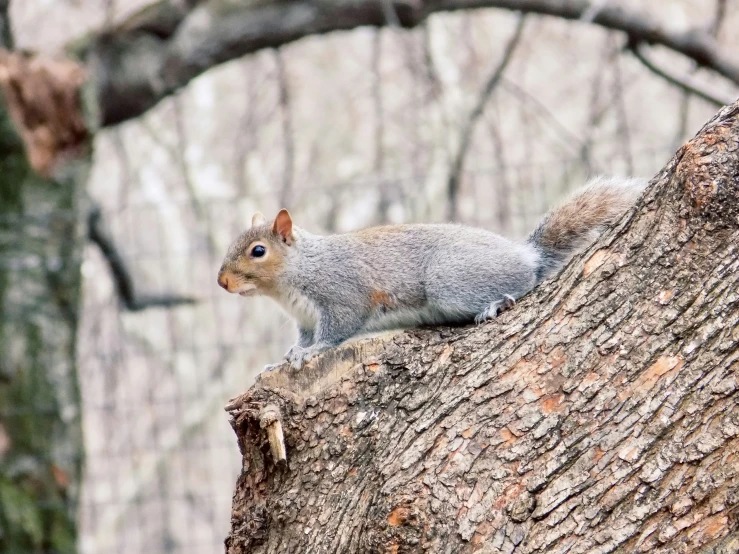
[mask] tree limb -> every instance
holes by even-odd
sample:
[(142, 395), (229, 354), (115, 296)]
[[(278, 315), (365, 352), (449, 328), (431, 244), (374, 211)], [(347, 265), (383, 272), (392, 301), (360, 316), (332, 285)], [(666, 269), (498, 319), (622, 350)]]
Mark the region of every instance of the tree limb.
[(138, 311), (153, 307), (170, 307), (185, 304), (192, 304), (196, 302), (194, 298), (175, 295), (144, 295), (136, 292), (134, 281), (121, 254), (112, 238), (103, 229), (101, 209), (97, 206), (93, 206), (88, 217), (88, 235), (91, 241), (98, 246), (108, 265), (119, 297), (126, 309), (130, 311)]
[(670, 71), (669, 69), (658, 66), (649, 56), (642, 45), (638, 44), (628, 47), (633, 54), (644, 66), (657, 75), (688, 92), (697, 96), (719, 107), (730, 104), (735, 100), (727, 95), (725, 96), (718, 91), (711, 90), (705, 85), (699, 82), (690, 75), (684, 75), (680, 76)]
[(710, 35), (716, 38), (720, 32), (726, 16), (727, 0), (716, 0), (715, 11), (714, 17), (709, 27), (708, 31)]
[(102, 125), (112, 125), (139, 115), (201, 73), (218, 64), (266, 48), (277, 47), (310, 35), (353, 29), (360, 26), (387, 26), (389, 6), (395, 15), (390, 22), (408, 28), (422, 24), (432, 13), (483, 8), (495, 8), (551, 16), (569, 20), (578, 20), (587, 15), (592, 24), (627, 34), (631, 42), (660, 45), (679, 53), (739, 85), (739, 65), (728, 53), (722, 52), (708, 32), (698, 30), (681, 32), (667, 29), (646, 15), (623, 8), (616, 3), (595, 5), (584, 0), (467, 0), (332, 0), (325, 2), (303, 0), (281, 3), (265, 0), (226, 3), (216, 0), (187, 4), (173, 0), (162, 0), (136, 14), (114, 29), (78, 42), (73, 49), (87, 61), (100, 105)]
[(279, 196), (280, 206), (288, 206), (291, 200), (294, 179), (295, 151), (293, 125), (293, 115), (292, 111), (289, 87), (289, 81), (282, 52), (278, 49), (275, 49), (274, 54), (276, 69), (276, 74), (279, 92), (279, 98), (282, 132), (282, 140), (284, 147), (284, 168), (282, 184)]

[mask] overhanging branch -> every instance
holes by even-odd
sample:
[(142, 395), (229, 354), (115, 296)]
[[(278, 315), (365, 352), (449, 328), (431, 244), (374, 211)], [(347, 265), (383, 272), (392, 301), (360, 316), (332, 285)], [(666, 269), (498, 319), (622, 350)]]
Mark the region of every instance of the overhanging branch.
[(277, 47), (307, 36), (351, 29), (361, 26), (387, 26), (388, 2), (400, 26), (410, 28), (420, 24), (433, 13), (484, 8), (494, 8), (578, 20), (586, 16), (591, 24), (626, 33), (630, 42), (664, 46), (739, 84), (739, 65), (720, 49), (709, 33), (701, 30), (673, 31), (665, 28), (645, 14), (607, 3), (593, 10), (594, 3), (580, 0), (421, 0), (414, 2), (407, 0), (357, 0), (320, 2), (300, 0), (285, 3), (267, 2), (235, 2), (227, 6), (216, 0), (194, 3), (189, 7), (173, 0), (163, 0), (141, 11), (113, 30), (96, 36), (77, 48), (93, 71), (100, 104), (103, 125), (110, 125), (138, 116), (160, 100), (213, 66), (262, 49)]
[(666, 68), (658, 66), (649, 56), (642, 45), (634, 45), (629, 48), (634, 55), (644, 66), (657, 75), (674, 85), (709, 102), (719, 107), (733, 103), (735, 99), (726, 95), (722, 95), (720, 91), (713, 91), (690, 75), (687, 74), (680, 76)]

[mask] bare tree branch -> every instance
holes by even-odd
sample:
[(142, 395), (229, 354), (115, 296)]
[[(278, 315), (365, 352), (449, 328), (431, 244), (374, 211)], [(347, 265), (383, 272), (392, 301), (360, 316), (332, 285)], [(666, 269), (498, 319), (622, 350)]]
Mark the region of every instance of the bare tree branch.
[(622, 144), (624, 156), (626, 163), (626, 172), (629, 176), (634, 174), (634, 167), (631, 144), (632, 143), (628, 120), (627, 107), (625, 100), (624, 87), (620, 64), (621, 60), (621, 56), (616, 56), (613, 63), (613, 80), (614, 98), (616, 102), (617, 116), (617, 132)]
[(465, 160), (470, 144), (475, 125), (483, 113), (486, 105), (492, 93), (500, 81), (506, 68), (509, 63), (522, 35), (526, 15), (522, 14), (519, 18), (516, 28), (505, 49), (503, 56), (491, 74), (480, 93), (476, 105), (470, 113), (466, 123), (461, 132), (460, 144), (452, 164), (447, 183), (448, 213), (448, 219), (453, 220), (457, 219), (459, 186)]
[(580, 21), (587, 23), (591, 23), (606, 4), (610, 0), (594, 0), (580, 18)]
[(593, 78), (589, 104), (590, 108), (589, 119), (580, 151), (580, 157), (587, 172), (594, 173), (594, 163), (592, 157), (592, 150), (594, 143), (596, 133), (604, 116), (613, 104), (609, 99), (603, 100), (601, 97), (601, 89), (604, 83), (606, 70), (613, 55), (613, 49), (610, 44), (610, 37), (606, 36), (604, 42), (605, 46), (601, 60), (596, 67), (596, 71)]
[(631, 42), (664, 46), (739, 84), (739, 65), (728, 52), (722, 52), (709, 32), (696, 30), (676, 31), (665, 28), (645, 14), (627, 9), (618, 3), (595, 3), (582, 0), (429, 0), (358, 0), (350, 2), (314, 2), (307, 0), (278, 3), (274, 1), (231, 3), (226, 11), (220, 1), (213, 0), (187, 4), (174, 0), (162, 0), (132, 16), (114, 29), (78, 42), (73, 49), (86, 60), (100, 105), (102, 125), (111, 125), (139, 115), (198, 75), (217, 64), (266, 48), (274, 48), (307, 36), (369, 25), (379, 27), (388, 25), (388, 3), (399, 25), (409, 28), (422, 24), (430, 14), (439, 12), (485, 8), (496, 8), (551, 16), (569, 20), (580, 20), (587, 14), (592, 24), (626, 33)]
[[(675, 149), (685, 141), (688, 127), (689, 115), (693, 93), (688, 90), (683, 90), (681, 97), (679, 112), (679, 121), (674, 141)], [(726, 13), (726, 0), (716, 0), (715, 5), (714, 17), (708, 27), (708, 33), (715, 39), (717, 39), (724, 21)], [(692, 77), (696, 70), (696, 64), (693, 63), (689, 73)]]
[(385, 113), (383, 99), (381, 67), (380, 67), (382, 56), (382, 30), (377, 30), (373, 37), (371, 65), (372, 77), (372, 97), (374, 108), (374, 154), (373, 171), (380, 180), (378, 189), (379, 193), (379, 199), (377, 207), (377, 221), (381, 223), (387, 223), (390, 205), (389, 184), (385, 178), (385, 150), (384, 146), (385, 136)]
[(434, 60), (431, 48), (431, 43), (429, 26), (428, 22), (424, 22), (421, 27), (422, 41), (422, 49), (424, 65), (424, 69), (428, 82), (428, 89), (432, 98), (439, 98), (443, 96), (444, 92), (444, 87)]
[(401, 25), (400, 21), (396, 13), (393, 5), (392, 0), (380, 0), (387, 26), (392, 27), (400, 27)]
[(716, 0), (715, 12), (713, 20), (708, 31), (715, 39), (718, 35), (725, 20), (727, 4), (727, 0)]
[(690, 107), (693, 95), (687, 91), (683, 91), (680, 101), (678, 123), (673, 142), (673, 148), (677, 149), (680, 145), (684, 143), (686, 134), (688, 129)]
[(487, 129), (494, 145), (493, 150), (493, 157), (495, 158), (497, 175), (495, 176), (496, 197), (496, 220), (501, 232), (511, 233), (512, 210), (511, 209), (511, 187), (505, 152), (506, 152), (506, 145), (500, 127), (500, 119), (496, 118), (495, 120), (487, 125)]
[(281, 115), (282, 128), (284, 151), (284, 170), (282, 187), (280, 193), (280, 206), (287, 206), (291, 196), (294, 173), (294, 162), (295, 154), (291, 107), (290, 102), (288, 82), (286, 70), (283, 58), (281, 53), (278, 48), (275, 52), (275, 59), (279, 92), (279, 100)]
[(112, 238), (105, 231), (102, 222), (102, 214), (99, 206), (92, 206), (88, 220), (88, 233), (90, 240), (98, 246), (108, 265), (119, 297), (126, 309), (130, 311), (138, 311), (152, 307), (170, 307), (185, 304), (192, 304), (196, 302), (194, 298), (175, 295), (142, 295), (136, 293), (134, 282), (123, 258)]
[(557, 134), (561, 138), (561, 143), (574, 153), (579, 154), (582, 148), (582, 140), (570, 130), (565, 127), (549, 109), (541, 101), (519, 85), (504, 76), (500, 85), (502, 89), (506, 90), (522, 103), (524, 103), (529, 106), (541, 116)]
[(693, 94), (719, 107), (733, 103), (734, 99), (727, 95), (723, 95), (720, 91), (711, 90), (707, 85), (701, 83), (690, 75), (678, 75), (666, 68), (658, 66), (657, 63), (650, 59), (643, 46), (638, 44), (629, 47), (629, 49), (640, 62), (652, 72), (689, 93)]
[(255, 83), (256, 77), (263, 74), (263, 72), (253, 70), (255, 61), (245, 61), (240, 64), (244, 78), (242, 88), (244, 92), (244, 112), (241, 118), (233, 141), (234, 147), (234, 181), (242, 194), (248, 194), (250, 183), (246, 165), (250, 154), (259, 148), (260, 137), (256, 131), (264, 119), (268, 119), (272, 114), (258, 108), (258, 92), (264, 85), (263, 79)]

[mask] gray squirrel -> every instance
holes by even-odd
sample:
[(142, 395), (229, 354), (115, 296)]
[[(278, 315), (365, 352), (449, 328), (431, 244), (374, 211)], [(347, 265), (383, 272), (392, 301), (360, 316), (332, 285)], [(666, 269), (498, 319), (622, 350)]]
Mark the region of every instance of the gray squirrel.
[(414, 224), (383, 226), (347, 233), (323, 236), (310, 233), (294, 225), (288, 210), (282, 209), (270, 223), (258, 212), (252, 217), (252, 226), (230, 246), (218, 275), (218, 284), (228, 292), (244, 296), (265, 295), (275, 299), (298, 323), (298, 341), (284, 357), (297, 370), (318, 354), (358, 334), (412, 326), (482, 322), (513, 306), (516, 300), (562, 268), (574, 254), (592, 242), (604, 227), (615, 222), (635, 201), (648, 183), (639, 178), (597, 177), (547, 214), (526, 241), (513, 241), (486, 230), (455, 224)]

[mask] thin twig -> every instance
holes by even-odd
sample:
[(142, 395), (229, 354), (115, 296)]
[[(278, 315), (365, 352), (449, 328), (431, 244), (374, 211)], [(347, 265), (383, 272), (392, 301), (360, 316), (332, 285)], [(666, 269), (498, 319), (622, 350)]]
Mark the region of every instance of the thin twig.
[(681, 95), (679, 109), (678, 123), (673, 142), (673, 149), (676, 150), (684, 143), (688, 128), (691, 100), (693, 96), (690, 92), (683, 90)]
[(375, 122), (374, 137), (374, 157), (373, 170), (377, 175), (381, 175), (384, 169), (384, 148), (383, 148), (385, 129), (384, 128), (384, 111), (382, 89), (382, 81), (380, 69), (380, 65), (382, 53), (382, 31), (378, 29), (374, 32), (373, 39), (371, 64), (373, 84), (372, 85), (372, 98), (374, 106), (374, 118)]
[(257, 71), (251, 71), (254, 60), (245, 59), (240, 64), (244, 78), (243, 87), (245, 91), (244, 113), (237, 128), (236, 140), (234, 140), (234, 180), (241, 195), (246, 197), (250, 192), (246, 164), (249, 156), (258, 146), (258, 136), (255, 131), (263, 123), (257, 117), (257, 87), (254, 83), (255, 79), (254, 75), (261, 73)]
[[(425, 163), (422, 158), (428, 146), (424, 143), (424, 136), (421, 130), (422, 126), (423, 115), (428, 111), (425, 102), (426, 96), (422, 91), (422, 87), (418, 85), (424, 79), (423, 72), (422, 46), (423, 36), (418, 32), (411, 31), (394, 38), (403, 42), (406, 55), (405, 61), (411, 77), (411, 86), (408, 93), (409, 98), (407, 108), (410, 119), (411, 140), (412, 148), (410, 155), (410, 163), (411, 173), (420, 181), (425, 178), (426, 170), (433, 163)], [(400, 205), (405, 205), (407, 198), (405, 189), (399, 184), (393, 188), (398, 196), (397, 200)], [(429, 149), (433, 152), (436, 149)]]
[(535, 110), (549, 123), (551, 128), (559, 135), (563, 144), (567, 145), (570, 150), (579, 153), (582, 147), (582, 140), (571, 131), (567, 129), (547, 107), (539, 99), (517, 84), (504, 76), (501, 80), (501, 88), (511, 93), (514, 98), (520, 102), (529, 104)]
[[(687, 132), (689, 120), (689, 115), (693, 94), (687, 90), (683, 90), (681, 97), (679, 111), (679, 121), (674, 141), (674, 148), (677, 149), (685, 140)], [(715, 40), (717, 39), (726, 16), (726, 0), (716, 0), (714, 16), (708, 27), (708, 32)], [(692, 62), (689, 72), (690, 76), (694, 75), (698, 67), (697, 62)]]
[(717, 0), (716, 2), (714, 18), (710, 26), (708, 31), (710, 35), (714, 37), (714, 39), (718, 37), (722, 26), (725, 20), (727, 5), (727, 0)]
[(511, 200), (510, 193), (511, 189), (505, 153), (505, 142), (502, 136), (499, 122), (501, 118), (495, 118), (494, 123), (487, 124), (488, 130), (494, 145), (493, 152), (496, 163), (496, 170), (499, 174), (494, 180), (496, 188), (497, 223), (502, 231), (510, 231), (511, 221)]
[[(186, 124), (186, 112), (183, 106), (184, 95), (175, 95), (172, 102), (174, 116), (176, 144), (174, 148), (170, 150), (179, 168), (182, 179), (186, 187), (197, 228), (201, 229), (207, 226), (208, 214), (202, 203), (197, 190), (196, 181), (192, 174), (186, 155), (188, 148), (188, 138)], [(211, 251), (218, 251), (218, 245), (214, 234), (207, 229), (202, 232)]]
[(102, 214), (99, 206), (93, 205), (88, 218), (88, 235), (91, 241), (98, 246), (108, 265), (119, 297), (126, 309), (130, 311), (138, 311), (153, 307), (170, 307), (185, 304), (192, 304), (196, 302), (194, 298), (175, 295), (142, 295), (136, 293), (134, 282), (123, 258), (112, 238), (105, 231), (102, 222)]
[(391, 0), (380, 0), (380, 2), (384, 17), (387, 25), (390, 27), (400, 28), (401, 24)]
[(442, 98), (444, 94), (444, 88), (435, 63), (431, 46), (431, 33), (429, 28), (430, 22), (426, 21), (421, 25), (422, 41), (422, 50), (424, 66), (424, 70), (428, 81), (428, 87), (431, 98), (436, 99)]
[(448, 212), (448, 218), (452, 220), (456, 219), (458, 208), (458, 197), (460, 182), (465, 160), (470, 144), (475, 125), (483, 113), (487, 102), (501, 79), (505, 70), (508, 65), (519, 42), (523, 32), (526, 15), (520, 14), (516, 28), (505, 49), (503, 56), (497, 66), (491, 74), (482, 90), (475, 106), (469, 115), (467, 122), (463, 128), (461, 134), (460, 144), (452, 165), (447, 184)]
[(385, 118), (382, 88), (382, 79), (380, 65), (382, 57), (382, 31), (378, 29), (374, 32), (372, 50), (372, 58), (371, 62), (373, 79), (372, 90), (375, 126), (374, 133), (374, 145), (375, 149), (374, 156), (373, 171), (380, 179), (379, 193), (380, 197), (377, 207), (377, 220), (381, 223), (387, 222), (390, 203), (388, 187), (384, 174), (385, 166), (384, 146), (385, 132)]
[(281, 110), (282, 120), (282, 129), (284, 149), (284, 167), (282, 187), (280, 193), (280, 206), (284, 207), (288, 205), (292, 190), (294, 170), (295, 149), (292, 122), (292, 118), (288, 80), (283, 58), (279, 49), (275, 49), (275, 59), (279, 92), (279, 102)]
[(590, 108), (589, 119), (581, 149), (581, 157), (587, 173), (593, 173), (592, 149), (596, 131), (612, 102), (608, 101), (601, 101), (601, 88), (604, 81), (605, 71), (608, 66), (608, 62), (612, 55), (613, 50), (610, 46), (606, 36), (604, 53), (601, 61), (597, 63), (597, 67), (593, 82), (590, 99)]
[(622, 142), (625, 159), (627, 166), (626, 170), (628, 175), (634, 175), (634, 166), (632, 154), (632, 143), (625, 98), (623, 81), (620, 63), (621, 59), (620, 56), (615, 56), (613, 66), (613, 75), (614, 81), (613, 85), (615, 102), (617, 110), (617, 131)]
[(685, 75), (679, 76), (665, 68), (660, 67), (652, 60), (647, 55), (643, 46), (639, 44), (629, 45), (629, 49), (638, 60), (648, 69), (657, 75), (688, 92), (701, 98), (719, 107), (733, 103), (735, 99), (724, 95), (717, 91), (709, 90), (707, 86), (699, 82), (690, 75)]

